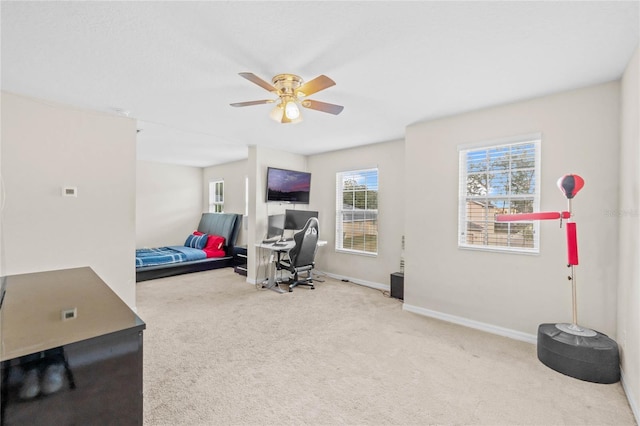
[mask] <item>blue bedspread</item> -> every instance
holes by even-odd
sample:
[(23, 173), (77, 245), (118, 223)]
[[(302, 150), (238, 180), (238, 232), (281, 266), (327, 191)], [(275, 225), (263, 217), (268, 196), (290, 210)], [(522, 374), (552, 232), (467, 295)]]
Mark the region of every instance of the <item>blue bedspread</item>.
[(136, 249), (136, 268), (147, 266), (155, 266), (159, 265), (183, 262), (198, 260), (206, 258), (206, 253), (202, 250), (181, 246), (169, 246), (165, 247), (144, 249)]

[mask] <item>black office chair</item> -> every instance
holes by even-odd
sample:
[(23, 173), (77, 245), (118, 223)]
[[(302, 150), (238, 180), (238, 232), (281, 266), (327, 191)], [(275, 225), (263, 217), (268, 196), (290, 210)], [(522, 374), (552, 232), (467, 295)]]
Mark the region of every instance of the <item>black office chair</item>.
[[(289, 292), (293, 291), (293, 288), (299, 285), (307, 285), (314, 289), (311, 271), (314, 267), (315, 257), (319, 235), (319, 226), (317, 218), (313, 217), (308, 220), (303, 229), (296, 233), (293, 238), (295, 242), (295, 246), (288, 252), (288, 258), (282, 259), (278, 261), (278, 269), (284, 269), (293, 273), (293, 281), (289, 286)], [(304, 279), (299, 279), (299, 272), (308, 272), (308, 277)]]

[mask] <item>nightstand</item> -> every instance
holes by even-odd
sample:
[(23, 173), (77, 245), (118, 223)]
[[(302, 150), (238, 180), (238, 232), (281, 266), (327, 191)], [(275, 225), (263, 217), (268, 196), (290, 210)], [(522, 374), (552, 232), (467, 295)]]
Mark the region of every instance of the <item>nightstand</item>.
[(247, 249), (246, 245), (244, 246), (240, 246), (234, 247), (234, 271), (239, 274), (245, 276), (247, 275)]

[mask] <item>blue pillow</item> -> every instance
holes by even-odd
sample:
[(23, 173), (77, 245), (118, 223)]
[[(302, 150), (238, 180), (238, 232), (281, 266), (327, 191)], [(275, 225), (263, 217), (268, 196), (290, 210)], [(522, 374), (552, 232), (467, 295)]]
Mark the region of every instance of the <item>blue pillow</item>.
[(208, 236), (208, 234), (205, 234), (201, 235), (189, 235), (185, 242), (184, 246), (198, 249), (202, 250), (205, 246), (207, 242)]

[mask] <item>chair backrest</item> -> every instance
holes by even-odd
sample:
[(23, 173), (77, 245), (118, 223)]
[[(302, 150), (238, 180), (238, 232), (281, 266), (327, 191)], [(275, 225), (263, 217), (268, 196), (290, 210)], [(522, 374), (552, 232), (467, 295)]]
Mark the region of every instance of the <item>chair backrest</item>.
[(319, 226), (318, 219), (312, 216), (307, 222), (304, 228), (295, 234), (294, 235), (295, 246), (290, 250), (289, 255), (290, 260), (293, 267), (305, 266), (314, 264), (315, 255), (317, 248), (317, 244), (319, 236)]

